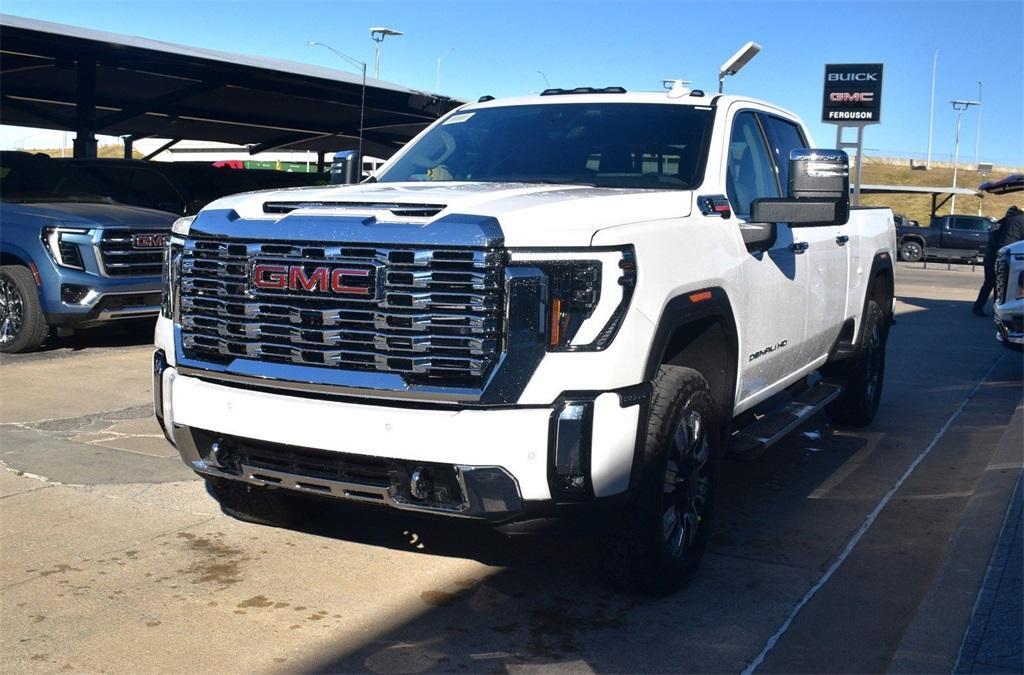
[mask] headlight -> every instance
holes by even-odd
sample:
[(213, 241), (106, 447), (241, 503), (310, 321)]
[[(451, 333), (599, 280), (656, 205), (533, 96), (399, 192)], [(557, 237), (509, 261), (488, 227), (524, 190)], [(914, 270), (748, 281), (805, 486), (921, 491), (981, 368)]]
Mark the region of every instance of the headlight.
[(79, 244), (73, 241), (76, 235), (87, 235), (90, 230), (81, 228), (47, 227), (42, 230), (42, 239), (47, 249), (54, 260), (60, 266), (73, 269), (84, 270), (85, 268)]
[(636, 265), (632, 247), (624, 249), (538, 253), (513, 254), (512, 262), (534, 265), (544, 271), (548, 280), (547, 325), (547, 351), (599, 351), (607, 348), (614, 338), (625, 316), (636, 281)]
[(162, 282), (161, 315), (166, 318), (177, 320), (179, 313), (179, 303), (178, 290), (180, 286), (181, 263), (184, 240), (177, 236), (171, 236), (165, 246), (162, 269)]
[(182, 237), (187, 237), (190, 231), (191, 226), (196, 217), (194, 215), (177, 219), (173, 222), (171, 230), (172, 234), (181, 236)]

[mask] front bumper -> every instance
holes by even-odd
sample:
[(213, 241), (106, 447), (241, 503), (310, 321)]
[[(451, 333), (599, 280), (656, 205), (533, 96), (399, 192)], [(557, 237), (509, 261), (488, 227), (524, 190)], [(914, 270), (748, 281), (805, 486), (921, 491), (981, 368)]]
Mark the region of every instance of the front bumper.
[[(509, 523), (543, 513), (546, 520), (561, 502), (573, 513), (586, 503), (596, 504), (623, 498), (635, 482), (638, 429), (648, 402), (640, 387), (628, 391), (583, 394), (570, 397), (577, 405), (582, 399), (590, 411), (576, 467), (585, 473), (584, 489), (568, 496), (563, 493), (559, 473), (565, 464), (564, 448), (572, 442), (559, 421), (565, 400), (549, 406), (526, 406), (489, 409), (456, 409), (353, 402), (243, 388), (180, 374), (157, 350), (154, 371), (155, 410), (170, 441), (177, 447), (184, 461), (198, 473), (324, 497), (384, 505), (399, 509)], [(443, 486), (443, 498), (417, 496), (415, 472), (428, 475), (428, 484)]]
[(1024, 299), (1016, 299), (994, 306), (994, 318), (997, 330), (996, 335), (997, 339), (1003, 342), (1015, 344), (1024, 344)]
[(161, 277), (108, 278), (85, 272), (53, 268), (45, 271), (41, 293), (47, 323), (51, 325), (86, 325), (115, 320), (154, 317), (159, 314), (161, 293)]

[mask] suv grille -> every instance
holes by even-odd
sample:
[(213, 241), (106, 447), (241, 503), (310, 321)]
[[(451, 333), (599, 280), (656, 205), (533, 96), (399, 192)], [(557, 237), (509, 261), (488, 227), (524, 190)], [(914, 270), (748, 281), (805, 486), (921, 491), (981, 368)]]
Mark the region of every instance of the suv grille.
[(106, 276), (158, 276), (162, 275), (163, 249), (169, 233), (163, 231), (145, 230), (109, 230), (104, 232), (99, 248), (103, 271)]
[[(445, 249), (340, 244), (229, 242), (207, 237), (187, 240), (183, 253), (181, 285), (181, 316), (183, 348), (186, 358), (223, 364), (239, 358), (341, 369), (400, 373), (410, 381), (480, 383), (500, 352), (503, 270), (499, 250)], [(344, 283), (350, 292), (338, 296), (320, 286), (310, 291), (295, 283), (285, 283), (281, 270), (296, 271), (305, 283), (322, 273), (324, 283), (342, 266), (361, 271), (364, 276)], [(276, 271), (279, 288), (257, 287), (253, 282), (256, 267)]]
[(1005, 304), (1007, 292), (1009, 271), (1009, 262), (1008, 257), (1004, 254), (999, 254), (996, 259), (994, 267), (995, 275), (996, 304)]

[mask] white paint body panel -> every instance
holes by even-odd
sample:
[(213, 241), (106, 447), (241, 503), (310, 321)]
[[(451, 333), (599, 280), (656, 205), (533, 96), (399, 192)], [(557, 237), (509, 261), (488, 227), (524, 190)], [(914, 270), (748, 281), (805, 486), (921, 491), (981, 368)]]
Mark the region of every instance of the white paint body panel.
[(178, 374), (172, 368), (164, 373), (165, 400), (170, 402), (168, 418), (176, 424), (275, 443), (385, 458), (482, 466), (501, 466), (517, 479), (523, 499), (543, 500), (550, 497), (547, 479), (547, 451), (550, 409), (530, 408), (495, 410), (422, 410), (316, 400), (226, 387)]
[[(302, 188), (238, 195), (213, 202), (207, 209), (232, 209), (245, 219), (279, 220), (286, 227), (287, 217), (263, 213), (263, 203), (270, 200), (363, 201), (445, 205), (435, 217), (412, 219), (370, 209), (316, 209), (317, 215), (363, 215), (424, 224), (453, 213), (497, 218), (513, 258), (588, 258), (585, 247), (634, 247), (638, 273), (632, 300), (615, 340), (604, 351), (547, 353), (526, 385), (516, 404), (537, 407), (494, 410), (424, 410), (329, 401), (254, 392), (177, 376), (165, 412), (175, 423), (284, 444), (394, 458), (503, 467), (518, 480), (524, 499), (548, 499), (547, 464), (549, 420), (554, 402), (566, 391), (605, 392), (642, 383), (656, 330), (673, 298), (708, 288), (722, 288), (731, 305), (738, 334), (737, 381), (731, 408), (738, 415), (822, 366), (845, 321), (852, 319), (858, 332), (869, 283), (866, 277), (877, 254), (894, 255), (896, 232), (888, 209), (853, 210), (849, 223), (838, 227), (802, 228), (781, 227), (772, 249), (759, 255), (748, 252), (740, 235), (740, 219), (703, 216), (697, 207), (698, 195), (726, 194), (727, 141), (735, 114), (743, 110), (763, 110), (799, 123), (795, 115), (765, 103), (733, 96), (719, 98), (703, 185), (694, 191), (613, 189), (573, 186), (467, 183), (378, 183), (344, 187)], [(618, 494), (629, 484), (640, 407), (620, 408), (617, 394), (602, 394), (595, 399), (591, 479), (598, 496)], [(671, 99), (662, 94), (531, 97), (464, 106), (461, 110), (521, 103), (654, 102), (667, 105), (710, 105), (711, 97)], [(173, 331), (169, 319), (159, 319), (155, 339), (173, 364)], [(617, 300), (606, 268), (601, 303), (593, 315), (607, 317)], [(797, 240), (811, 244), (807, 252), (795, 256), (789, 247)], [(752, 360), (749, 355), (784, 341), (786, 345)], [(596, 323), (581, 329), (584, 336), (598, 332)], [(850, 237), (843, 247), (835, 242), (840, 234)]]

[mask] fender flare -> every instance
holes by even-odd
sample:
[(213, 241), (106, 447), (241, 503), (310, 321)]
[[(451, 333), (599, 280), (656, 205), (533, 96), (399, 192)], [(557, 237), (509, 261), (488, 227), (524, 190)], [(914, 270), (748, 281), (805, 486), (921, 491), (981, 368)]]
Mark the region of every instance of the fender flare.
[(709, 287), (693, 291), (689, 291), (674, 297), (667, 302), (658, 321), (648, 354), (644, 370), (644, 381), (648, 382), (654, 379), (663, 360), (671, 338), (680, 328), (709, 319), (720, 321), (726, 340), (726, 352), (737, 356), (723, 365), (725, 385), (716, 394), (728, 393), (718, 404), (729, 409), (731, 418), (731, 407), (734, 403), (739, 364), (739, 346), (737, 325), (731, 303), (725, 290), (720, 287)]
[[(0, 261), (4, 264), (21, 264), (26, 266), (39, 265), (30, 253), (22, 248), (9, 242), (3, 242), (0, 246)], [(8, 262), (13, 256), (16, 260), (12, 262)]]

